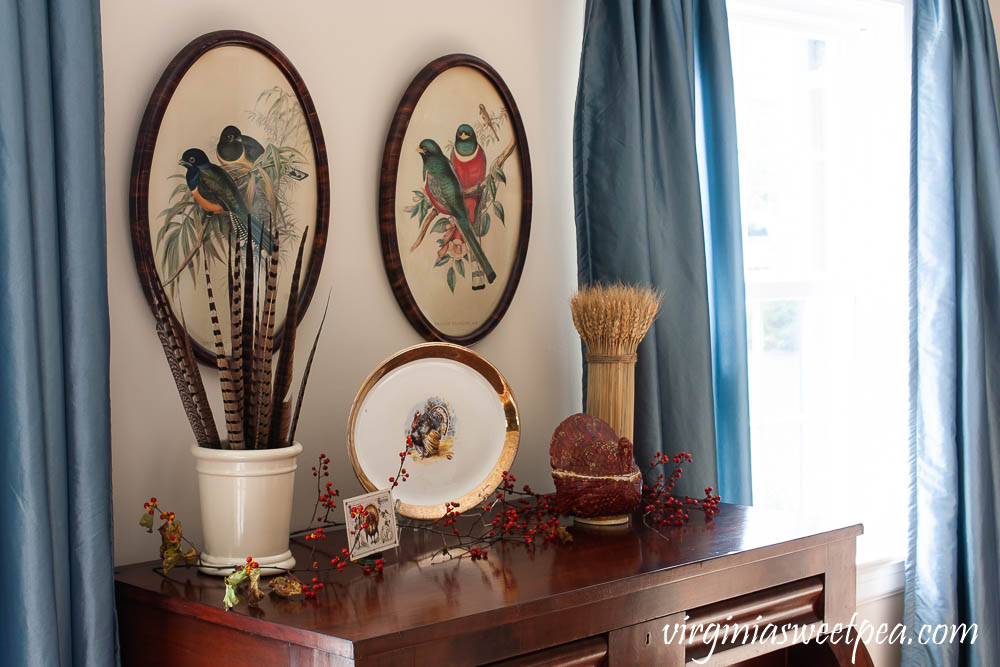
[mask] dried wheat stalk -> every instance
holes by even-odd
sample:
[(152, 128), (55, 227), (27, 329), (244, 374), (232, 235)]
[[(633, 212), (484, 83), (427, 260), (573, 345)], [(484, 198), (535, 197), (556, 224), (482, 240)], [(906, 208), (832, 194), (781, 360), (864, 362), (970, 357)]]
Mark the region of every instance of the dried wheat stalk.
[(573, 296), (570, 303), (574, 323), (587, 349), (588, 379), (586, 412), (607, 422), (619, 436), (633, 439), (635, 398), (634, 387), (636, 352), (658, 312), (663, 295), (653, 289), (621, 284), (585, 286)]

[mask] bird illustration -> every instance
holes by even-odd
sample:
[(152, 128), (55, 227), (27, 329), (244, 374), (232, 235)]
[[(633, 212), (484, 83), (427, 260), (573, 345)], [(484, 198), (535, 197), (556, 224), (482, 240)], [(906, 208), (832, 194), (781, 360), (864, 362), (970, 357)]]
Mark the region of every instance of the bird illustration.
[[(264, 152), (264, 147), (254, 138), (241, 132), (239, 128), (233, 125), (227, 125), (221, 132), (216, 148), (221, 164), (241, 164), (251, 169)], [(288, 171), (289, 176), (297, 180), (304, 180), (308, 175), (300, 170), (293, 168)]]
[(480, 103), (479, 108), (480, 114), (485, 124), (491, 131), (495, 139), (499, 142), (499, 136), (495, 125), (484, 104)]
[(216, 148), (219, 159), (222, 164), (231, 164), (238, 163), (250, 168), (264, 152), (263, 146), (255, 139), (247, 135), (243, 135), (235, 125), (227, 125), (221, 132)]
[[(487, 163), (485, 153), (480, 146), (474, 129), (469, 124), (462, 124), (457, 128), (453, 151), (451, 156), (452, 164), (465, 195), (465, 204), (470, 220), (475, 222), (482, 193), (478, 188), (486, 175)], [(481, 290), (485, 288), (485, 284), (483, 272), (478, 262), (473, 262), (472, 273), (472, 290)], [(477, 235), (477, 240), (482, 246), (482, 237)]]
[(474, 221), (480, 196), (478, 192), (472, 195), (468, 195), (469, 190), (478, 186), (486, 175), (487, 162), (485, 154), (478, 142), (477, 137), (472, 127), (467, 124), (461, 124), (457, 129), (451, 161), (460, 185), (466, 194), (465, 203), (469, 219)]
[(250, 231), (253, 243), (263, 252), (270, 254), (272, 247), (271, 233), (263, 228), (261, 222), (250, 214), (242, 195), (233, 180), (223, 168), (210, 162), (203, 150), (191, 148), (184, 152), (179, 164), (186, 168), (186, 183), (195, 200), (204, 211), (214, 214), (225, 212), (229, 214), (240, 241), (245, 243), (248, 237), (246, 220), (250, 219)]
[(451, 162), (442, 152), (440, 147), (433, 139), (423, 139), (416, 150), (421, 154), (423, 165), (424, 190), (432, 204), (440, 212), (453, 218), (476, 260), (482, 267), (489, 283), (495, 282), (496, 274), (474, 234), (462, 194), (462, 188)]

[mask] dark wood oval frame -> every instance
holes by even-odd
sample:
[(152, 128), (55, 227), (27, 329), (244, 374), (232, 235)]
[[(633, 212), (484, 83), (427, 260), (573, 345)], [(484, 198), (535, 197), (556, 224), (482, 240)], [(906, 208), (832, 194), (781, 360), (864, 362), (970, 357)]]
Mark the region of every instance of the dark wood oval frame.
[[(526, 258), (529, 238), (532, 201), (532, 183), (529, 152), (523, 124), (518, 108), (508, 87), (498, 73), (482, 59), (466, 54), (451, 54), (435, 59), (422, 69), (408, 86), (391, 122), (382, 161), (379, 195), (379, 232), (385, 270), (394, 295), (405, 316), (418, 332), (428, 341), (441, 341), (464, 345), (473, 344), (491, 332), (502, 319), (516, 292)], [(396, 183), (401, 145), (414, 109), (431, 81), (448, 69), (465, 66), (476, 70), (492, 83), (507, 108), (515, 136), (522, 177), (522, 200), (518, 246), (510, 276), (497, 305), (481, 325), (469, 334), (461, 336), (447, 335), (435, 327), (419, 308), (409, 288), (402, 268), (396, 233)]]
[[(316, 288), (325, 252), (330, 210), (330, 187), (326, 148), (316, 109), (303, 79), (287, 57), (273, 44), (261, 37), (244, 31), (223, 30), (205, 34), (191, 41), (171, 60), (154, 88), (142, 118), (133, 159), (130, 182), (130, 224), (134, 258), (146, 299), (153, 309), (152, 286), (158, 279), (149, 226), (148, 211), (148, 188), (152, 157), (164, 113), (178, 85), (192, 65), (210, 50), (225, 46), (241, 46), (261, 53), (277, 67), (292, 88), (303, 111), (313, 147), (317, 188), (317, 211), (308, 272), (302, 277), (297, 320), (302, 320)], [(194, 354), (201, 362), (215, 366), (216, 353), (201, 345), (188, 333)], [(275, 334), (275, 346), (280, 341), (282, 332), (281, 328)]]

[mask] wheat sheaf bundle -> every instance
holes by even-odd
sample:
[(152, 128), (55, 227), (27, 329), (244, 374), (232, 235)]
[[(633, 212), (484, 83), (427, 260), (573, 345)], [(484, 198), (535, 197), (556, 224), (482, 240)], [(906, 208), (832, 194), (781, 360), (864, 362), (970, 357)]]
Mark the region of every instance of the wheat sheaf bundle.
[(634, 371), (638, 347), (658, 313), (663, 295), (655, 289), (618, 283), (610, 285), (592, 285), (583, 287), (571, 299), (570, 303), (574, 324), (587, 348), (588, 374), (587, 403), (586, 412), (609, 423), (620, 437), (633, 438), (634, 416)]

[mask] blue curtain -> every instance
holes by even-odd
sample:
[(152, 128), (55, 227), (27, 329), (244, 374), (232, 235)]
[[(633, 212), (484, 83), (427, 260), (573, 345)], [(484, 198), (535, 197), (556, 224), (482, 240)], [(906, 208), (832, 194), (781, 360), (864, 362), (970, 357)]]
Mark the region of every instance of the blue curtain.
[(911, 188), (911, 482), (909, 546), (906, 570), (904, 619), (913, 630), (923, 624), (978, 623), (976, 643), (902, 646), (906, 665), (1000, 665), (1000, 580), (997, 565), (1000, 509), (1000, 247), (1000, 75), (991, 18), (986, 0), (914, 0), (914, 31)]
[(751, 503), (746, 323), (732, 69), (725, 2), (692, 0), (588, 0), (574, 130), (574, 161), (579, 283), (620, 281), (655, 286), (665, 293), (662, 312), (639, 349), (636, 382), (635, 446), (640, 466), (656, 452), (691, 451), (696, 460), (680, 492), (700, 495), (703, 485), (716, 486), (728, 502)]
[(102, 71), (98, 0), (4, 0), (0, 5), (0, 427), (0, 533), (3, 585), (0, 591), (0, 663), (12, 665), (107, 665), (116, 663), (116, 633), (113, 582), (109, 393), (109, 350), (104, 193)]

